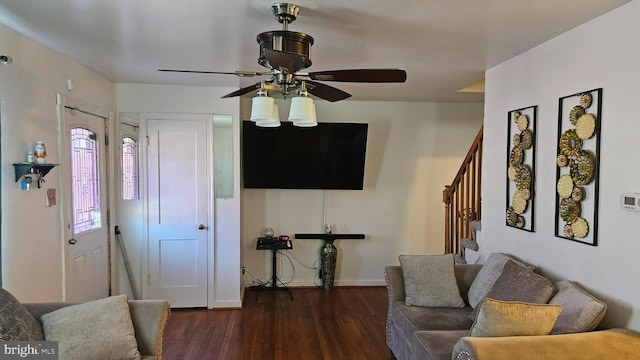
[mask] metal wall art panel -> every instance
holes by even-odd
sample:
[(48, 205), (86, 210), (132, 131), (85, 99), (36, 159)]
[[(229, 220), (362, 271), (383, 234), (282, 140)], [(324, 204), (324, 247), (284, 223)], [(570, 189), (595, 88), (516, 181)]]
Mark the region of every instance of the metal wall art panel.
[(597, 245), (599, 168), (600, 136), (602, 100), (602, 89), (599, 88), (559, 98), (558, 126), (558, 144), (556, 178), (555, 236), (594, 246)]
[(506, 202), (506, 225), (531, 232), (534, 232), (534, 203), (533, 199), (535, 192), (536, 125), (537, 105), (508, 112), (507, 167)]

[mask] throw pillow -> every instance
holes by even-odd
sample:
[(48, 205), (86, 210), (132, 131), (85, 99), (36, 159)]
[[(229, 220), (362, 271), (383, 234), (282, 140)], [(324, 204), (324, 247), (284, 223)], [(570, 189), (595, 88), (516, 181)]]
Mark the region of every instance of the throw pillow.
[(514, 302), (495, 300), (490, 298), (486, 298), (480, 303), (478, 315), (470, 330), (470, 336), (475, 337), (493, 337), (516, 336), (548, 335), (562, 310), (562, 307), (558, 305), (540, 304), (532, 304), (521, 302)]
[(137, 348), (137, 344), (126, 295), (121, 295), (65, 307), (41, 316), (46, 341), (58, 341), (59, 360), (72, 359), (107, 359), (111, 360), (140, 359), (140, 354)]
[[(500, 275), (496, 280), (491, 290), (487, 293), (486, 297), (498, 300), (511, 301), (518, 301), (528, 303), (539, 303), (544, 304), (548, 302), (555, 292), (555, 288), (552, 282), (544, 277), (522, 266), (511, 260), (507, 260)], [(478, 311), (476, 306), (469, 316), (470, 320), (474, 320)]]
[[(491, 253), (473, 281), (468, 292), (468, 301), (472, 308), (475, 308), (491, 289), (496, 280), (500, 275), (507, 260), (516, 260), (506, 254), (500, 253)], [(532, 271), (535, 268), (530, 267)], [(524, 264), (521, 265), (528, 267)]]
[(0, 341), (43, 341), (43, 337), (41, 325), (15, 297), (5, 289), (0, 288)]
[(461, 308), (465, 306), (464, 301), (460, 295), (455, 276), (454, 269), (454, 259), (453, 254), (447, 254), (445, 255), (400, 255), (399, 258), (403, 274), (405, 289), (405, 304), (412, 306), (445, 307), (452, 307)]
[(556, 283), (557, 293), (548, 303), (553, 304), (561, 305), (563, 309), (550, 334), (576, 333), (590, 331), (596, 328), (606, 313), (607, 305), (586, 292), (576, 284), (570, 281), (564, 280)]

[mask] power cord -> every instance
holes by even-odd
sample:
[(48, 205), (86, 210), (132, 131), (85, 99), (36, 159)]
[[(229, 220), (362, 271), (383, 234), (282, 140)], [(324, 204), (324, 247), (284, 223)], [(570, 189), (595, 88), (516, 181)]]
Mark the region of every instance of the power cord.
[(250, 285), (248, 286), (266, 286), (269, 282), (270, 281), (265, 281), (260, 279), (256, 279), (251, 271), (248, 266), (244, 265), (243, 264), (242, 270), (243, 268), (243, 273), (246, 272), (249, 274), (251, 281)]
[[(281, 259), (283, 255), (289, 262), (291, 266), (292, 270), (291, 278), (286, 282), (283, 282), (281, 279), (280, 282), (281, 284), (285, 286), (293, 281), (295, 277), (295, 267), (292, 261), (290, 255), (280, 250), (277, 252), (281, 255)], [(280, 279), (279, 276), (278, 279)]]
[[(316, 259), (311, 266), (304, 264), (294, 253), (289, 251), (285, 252), (281, 250), (276, 251), (288, 260), (291, 266), (292, 270), (291, 278), (284, 283), (278, 275), (277, 277), (278, 281), (281, 285), (285, 285), (292, 283), (295, 278), (295, 265), (292, 260), (292, 258), (300, 265), (306, 269), (313, 270), (314, 276), (313, 280), (314, 286), (321, 286), (321, 280), (319, 274), (320, 268), (319, 264), (320, 258)], [(266, 287), (271, 285), (271, 278), (268, 280), (263, 280), (256, 278), (251, 270), (248, 266), (244, 265), (242, 267), (242, 274), (248, 273), (251, 281), (249, 285), (250, 287), (255, 286), (262, 286)]]
[[(285, 253), (281, 251), (277, 251), (282, 255), (286, 257), (290, 263), (292, 268), (292, 275), (291, 279), (287, 282), (282, 284), (288, 284), (292, 282), (295, 277), (295, 267), (291, 259), (292, 258), (299, 264), (305, 268), (309, 269), (314, 271), (314, 279), (313, 277), (314, 286), (321, 286), (321, 280), (319, 274), (320, 267), (318, 265), (321, 259), (319, 258), (315, 260), (312, 266), (305, 265), (298, 257), (297, 258), (293, 252), (289, 252)], [(320, 283), (317, 282), (320, 281)]]

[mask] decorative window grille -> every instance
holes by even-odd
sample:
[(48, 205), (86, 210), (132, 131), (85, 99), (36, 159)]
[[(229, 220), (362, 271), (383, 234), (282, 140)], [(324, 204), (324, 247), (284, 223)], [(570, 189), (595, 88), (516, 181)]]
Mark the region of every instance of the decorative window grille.
[(71, 131), (71, 152), (72, 188), (73, 210), (74, 225), (73, 229), (74, 235), (95, 229), (101, 228), (100, 189), (99, 183), (98, 158), (98, 146), (95, 133), (83, 128), (73, 128)]
[(138, 199), (138, 161), (137, 142), (134, 138), (128, 137), (124, 137), (122, 140), (122, 156), (121, 160), (122, 168), (122, 200), (133, 200)]

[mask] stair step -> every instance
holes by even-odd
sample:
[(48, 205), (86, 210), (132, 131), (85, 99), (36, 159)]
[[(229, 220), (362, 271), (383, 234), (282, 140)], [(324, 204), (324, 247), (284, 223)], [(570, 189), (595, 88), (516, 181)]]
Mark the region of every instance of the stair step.
[(478, 251), (479, 247), (478, 243), (474, 240), (470, 239), (461, 239), (461, 245), (464, 249), (465, 248), (475, 251)]

